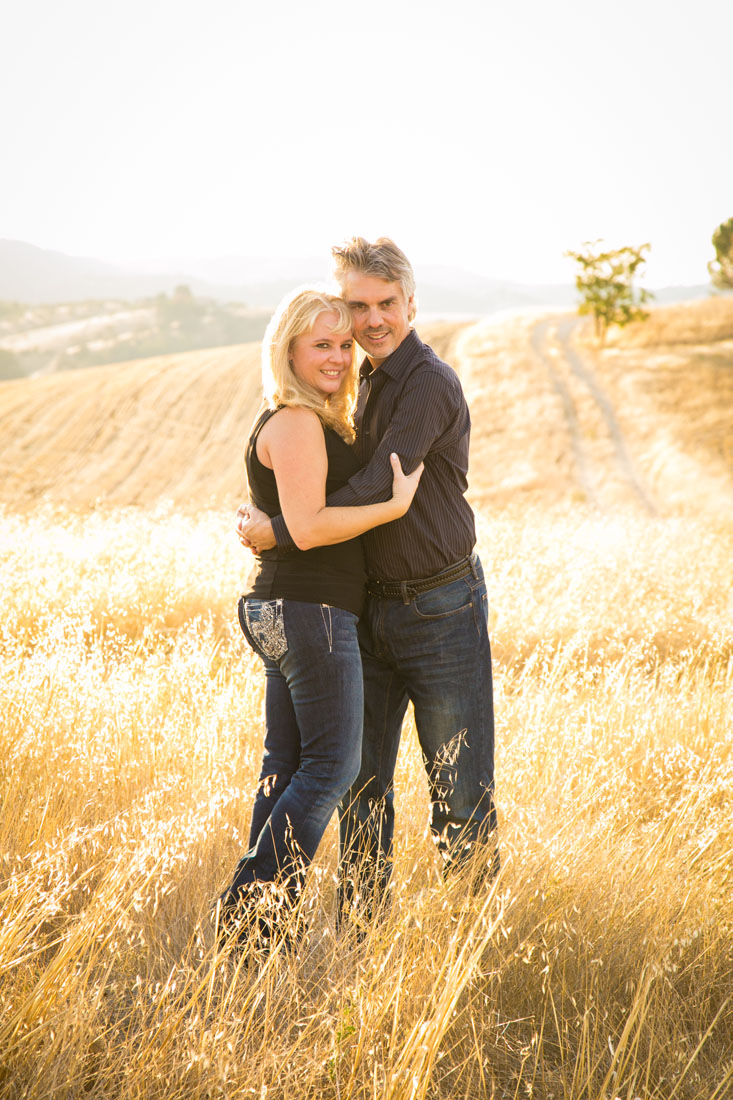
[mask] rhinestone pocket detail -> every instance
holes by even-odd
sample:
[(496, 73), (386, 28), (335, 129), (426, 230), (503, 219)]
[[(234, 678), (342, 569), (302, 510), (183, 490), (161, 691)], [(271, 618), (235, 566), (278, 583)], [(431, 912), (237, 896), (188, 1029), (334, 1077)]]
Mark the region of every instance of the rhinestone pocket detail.
[(272, 660), (277, 660), (285, 654), (288, 648), (284, 625), (282, 599), (269, 602), (261, 602), (252, 615), (249, 603), (245, 603), (245, 611), (248, 628), (265, 655)]

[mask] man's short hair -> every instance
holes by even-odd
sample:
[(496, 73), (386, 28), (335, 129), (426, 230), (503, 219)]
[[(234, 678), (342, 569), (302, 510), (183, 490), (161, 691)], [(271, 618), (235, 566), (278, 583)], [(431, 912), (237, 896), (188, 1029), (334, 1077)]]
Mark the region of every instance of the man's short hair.
[(362, 237), (353, 237), (342, 245), (333, 247), (334, 276), (341, 285), (345, 275), (350, 271), (383, 279), (390, 282), (399, 282), (407, 300), (414, 298), (408, 318), (412, 322), (416, 313), (416, 306), (414, 302), (415, 288), (415, 279), (412, 267), (406, 256), (390, 238), (380, 237), (372, 244)]

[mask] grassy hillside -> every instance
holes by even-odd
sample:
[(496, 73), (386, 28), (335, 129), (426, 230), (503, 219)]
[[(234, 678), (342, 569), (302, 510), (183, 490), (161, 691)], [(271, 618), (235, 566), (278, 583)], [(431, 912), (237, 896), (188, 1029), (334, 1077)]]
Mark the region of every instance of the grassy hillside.
[(622, 410), (635, 446), (646, 454), (646, 463), (664, 498), (682, 505), (703, 498), (711, 509), (722, 506), (730, 512), (731, 473), (733, 469), (733, 296), (655, 310), (648, 322), (631, 326), (614, 334), (599, 361), (618, 407)]
[(7, 441), (0, 458), (0, 498), (18, 509), (34, 504), (41, 498), (51, 498), (58, 504), (84, 510), (95, 504), (148, 506), (164, 497), (190, 508), (235, 500), (245, 485), (242, 460), (244, 437), (259, 402), (259, 343), (137, 361), (5, 383), (0, 389), (0, 430)]
[(630, 332), (599, 354), (570, 317), (421, 329), (461, 370), (473, 417), (472, 492), (489, 592), (497, 713), (497, 791), (503, 869), (493, 889), (469, 898), (461, 881), (443, 882), (427, 826), (428, 793), (410, 714), (395, 774), (397, 829), (393, 909), (360, 944), (335, 928), (336, 834), (332, 823), (312, 869), (303, 906), (308, 932), (297, 955), (278, 952), (262, 965), (216, 952), (209, 909), (242, 851), (262, 745), (263, 671), (240, 637), (233, 609), (251, 561), (232, 533), (232, 509), (242, 489), (242, 443), (257, 400), (256, 345), (0, 385), (3, 613), (0, 619), (0, 906), (0, 1094), (42, 1100), (250, 1100), (516, 1100), (725, 1100), (733, 1094), (733, 649), (730, 573), (733, 545), (730, 454), (709, 443), (715, 431), (730, 439), (732, 409), (720, 399), (733, 359), (728, 337), (644, 345)]
[[(244, 438), (259, 401), (259, 347), (251, 344), (93, 368), (81, 373), (6, 382), (0, 386), (0, 427), (5, 443), (0, 460), (0, 500), (19, 509), (51, 493), (55, 501), (81, 510), (92, 505), (149, 505), (163, 497), (183, 507), (230, 506), (243, 489), (242, 452)], [(626, 495), (604, 424), (598, 420), (598, 400), (569, 368), (564, 351), (551, 332), (547, 335), (544, 362), (535, 345), (536, 318), (530, 316), (499, 324), (489, 321), (472, 325), (444, 323), (419, 326), (418, 331), (458, 368), (469, 396), (473, 418), (471, 492), (474, 502), (494, 508), (562, 507), (588, 503), (573, 462), (573, 431), (595, 455), (597, 478), (607, 496), (601, 509), (626, 506)], [(601, 391), (612, 405), (627, 448), (662, 514), (683, 506), (712, 508), (731, 484), (733, 426), (733, 301), (720, 299), (656, 312), (648, 328), (636, 326), (614, 337), (602, 354), (583, 339), (589, 328), (581, 326), (570, 342), (580, 347)]]
[[(150, 505), (164, 498), (188, 509), (221, 505), (231, 507), (244, 491), (243, 451), (245, 438), (260, 400), (260, 344), (255, 343), (138, 360), (34, 378), (13, 380), (0, 385), (0, 432), (5, 443), (0, 458), (0, 500), (15, 508), (35, 506), (41, 498), (78, 510), (93, 506)], [(456, 331), (456, 325), (432, 325), (438, 347), (448, 351)]]

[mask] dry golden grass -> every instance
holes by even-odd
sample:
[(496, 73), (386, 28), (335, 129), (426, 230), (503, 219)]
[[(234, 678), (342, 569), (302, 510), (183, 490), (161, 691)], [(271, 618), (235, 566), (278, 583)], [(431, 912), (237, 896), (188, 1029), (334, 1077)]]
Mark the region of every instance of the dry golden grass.
[(50, 498), (71, 508), (84, 511), (100, 502), (152, 506), (162, 497), (175, 501), (181, 508), (223, 503), (243, 493), (243, 437), (259, 405), (259, 343), (212, 349), (0, 383), (0, 429), (5, 443), (0, 458), (0, 501), (11, 503), (15, 510), (34, 506), (39, 499)]
[(83, 517), (4, 515), (2, 542), (7, 585), (2, 628), (2, 902), (0, 1024), (3, 1086), (8, 1096), (474, 1097), (478, 1096), (722, 1098), (733, 1085), (730, 1039), (733, 1022), (733, 897), (731, 890), (733, 759), (729, 723), (732, 671), (727, 579), (731, 533), (673, 520), (545, 518), (524, 528), (509, 520), (484, 526), (480, 545), (491, 584), (497, 686), (499, 799), (504, 870), (494, 893), (467, 902), (460, 883), (443, 886), (426, 832), (426, 790), (410, 729), (397, 774), (399, 825), (394, 911), (361, 947), (338, 939), (334, 927), (335, 836), (329, 833), (313, 871), (305, 904), (309, 928), (304, 951), (252, 971), (215, 956), (208, 909), (242, 849), (261, 745), (262, 676), (231, 623), (243, 564), (225, 512), (191, 516), (131, 510)]
[[(468, 899), (462, 881), (443, 883), (426, 826), (427, 791), (409, 720), (396, 772), (398, 834), (392, 911), (361, 945), (334, 930), (336, 839), (332, 824), (310, 875), (303, 909), (309, 926), (302, 949), (251, 967), (215, 952), (209, 909), (242, 850), (261, 751), (263, 676), (235, 626), (234, 606), (248, 564), (230, 528), (239, 489), (230, 469), (221, 472), (231, 503), (207, 509), (212, 477), (205, 439), (222, 461), (230, 406), (214, 402), (216, 369), (231, 405), (237, 366), (172, 369), (155, 384), (135, 375), (140, 402), (126, 406), (132, 425), (164, 423), (176, 444), (175, 423), (196, 425), (198, 447), (151, 453), (147, 476), (171, 489), (194, 461), (184, 508), (144, 498), (145, 451), (117, 491), (148, 508), (31, 503), (32, 475), (19, 476), (0, 528), (4, 601), (0, 623), (2, 920), (0, 930), (0, 1094), (12, 1098), (266, 1098), (270, 1100), (470, 1100), (536, 1097), (545, 1100), (722, 1100), (733, 1095), (733, 788), (731, 585), (730, 477), (696, 436), (674, 498), (657, 479), (658, 515), (613, 506), (603, 513), (580, 505), (556, 400), (527, 342), (529, 323), (466, 330), (459, 339), (461, 368), (472, 403), (477, 464), (470, 491), (479, 507), (479, 547), (489, 581), (496, 684), (498, 797), (503, 868), (495, 889)], [(53, 493), (62, 499), (85, 458), (108, 493), (108, 443), (99, 451), (82, 416)], [(26, 405), (11, 388), (0, 399), (13, 427), (14, 454), (41, 447)], [(642, 410), (616, 407), (645, 474), (644, 434), (655, 414), (652, 399)], [(622, 393), (612, 350), (594, 365), (614, 398)], [(683, 438), (659, 411), (667, 463), (677, 463)], [(58, 382), (63, 414), (47, 423), (58, 432), (76, 405)], [(113, 375), (101, 372), (102, 390), (86, 392), (98, 409)], [(133, 432), (121, 418), (117, 426), (132, 454)], [(233, 449), (239, 457), (246, 423), (238, 423)], [(218, 406), (226, 430), (209, 437)], [(169, 412), (165, 394), (177, 393), (178, 419)]]
[(711, 299), (653, 310), (649, 321), (614, 332), (602, 354), (585, 345), (623, 418), (624, 427), (648, 478), (666, 509), (715, 511), (721, 507), (730, 511), (733, 468), (733, 297)]
[(702, 344), (733, 340), (733, 295), (720, 295), (701, 300), (669, 306), (652, 307), (648, 320), (641, 322), (635, 322), (621, 329), (612, 327), (608, 334), (608, 343), (613, 346), (657, 346), (663, 344)]

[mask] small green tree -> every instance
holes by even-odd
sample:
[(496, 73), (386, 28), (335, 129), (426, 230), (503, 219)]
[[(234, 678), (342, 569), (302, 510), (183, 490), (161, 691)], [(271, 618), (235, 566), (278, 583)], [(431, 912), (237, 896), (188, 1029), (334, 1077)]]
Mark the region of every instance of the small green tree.
[(601, 241), (585, 242), (579, 252), (569, 251), (565, 254), (574, 260), (580, 266), (575, 281), (576, 287), (582, 299), (578, 310), (580, 314), (589, 314), (593, 315), (596, 336), (600, 343), (604, 342), (608, 327), (612, 324), (622, 326), (634, 320), (642, 320), (648, 318), (648, 312), (642, 306), (654, 296), (649, 291), (634, 287), (634, 280), (646, 261), (646, 253), (651, 247), (649, 243), (634, 247), (629, 246), (616, 250), (603, 250)]
[(713, 234), (712, 241), (716, 254), (716, 259), (709, 263), (708, 267), (713, 285), (720, 289), (733, 289), (733, 217), (720, 224)]

